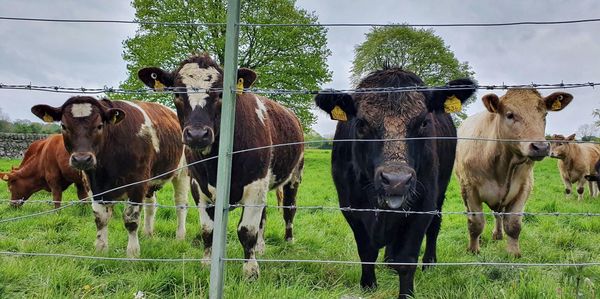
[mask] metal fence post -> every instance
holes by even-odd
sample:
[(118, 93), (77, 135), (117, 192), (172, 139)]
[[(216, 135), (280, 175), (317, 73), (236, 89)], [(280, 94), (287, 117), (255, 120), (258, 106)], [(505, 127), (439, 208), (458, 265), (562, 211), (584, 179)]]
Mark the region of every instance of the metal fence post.
[(237, 77), (238, 47), (240, 11), (240, 0), (228, 0), (227, 9), (227, 19), (225, 53), (223, 94), (221, 116), (217, 182), (216, 190), (217, 194), (215, 206), (215, 213), (212, 250), (209, 295), (211, 299), (223, 298), (225, 262), (223, 259), (226, 253), (227, 221), (230, 190), (230, 186), (235, 115), (236, 94), (235, 89)]

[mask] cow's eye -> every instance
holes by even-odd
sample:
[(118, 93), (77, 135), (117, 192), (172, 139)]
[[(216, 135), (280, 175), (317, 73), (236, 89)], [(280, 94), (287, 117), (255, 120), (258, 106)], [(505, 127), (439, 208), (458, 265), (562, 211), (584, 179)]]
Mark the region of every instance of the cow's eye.
[(506, 114), (506, 118), (512, 120), (514, 120), (515, 117), (514, 114), (515, 113), (509, 112)]
[(61, 130), (66, 131), (67, 130), (65, 125), (63, 124), (61, 124)]
[(426, 119), (422, 122), (421, 127), (421, 128), (425, 128), (429, 125), (429, 121)]
[(95, 128), (98, 130), (102, 130), (104, 125), (102, 124), (99, 125)]

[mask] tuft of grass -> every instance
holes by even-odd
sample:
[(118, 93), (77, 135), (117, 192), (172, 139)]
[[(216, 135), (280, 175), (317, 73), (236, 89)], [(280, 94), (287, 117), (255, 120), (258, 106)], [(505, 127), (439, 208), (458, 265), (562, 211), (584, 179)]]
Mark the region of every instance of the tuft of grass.
[[(0, 298), (58, 298), (69, 297), (92, 298), (131, 298), (140, 290), (149, 298), (204, 298), (208, 296), (209, 268), (198, 263), (186, 262), (165, 263), (153, 262), (125, 262), (46, 257), (23, 257), (0, 255)], [(524, 218), (521, 239), (522, 259), (513, 258), (506, 253), (506, 241), (492, 241), (493, 217), (488, 217), (482, 240), (481, 254), (477, 255), (467, 254), (467, 222), (464, 215), (444, 215), (438, 243), (438, 262), (490, 262), (567, 263), (600, 261), (600, 217), (528, 216)], [(533, 267), (437, 266), (426, 272), (416, 271), (416, 298), (595, 298), (600, 277), (600, 267)], [(261, 276), (257, 281), (249, 282), (242, 277), (240, 261), (226, 264), (225, 298), (393, 298), (398, 294), (398, 276), (383, 265), (376, 268), (379, 287), (373, 291), (360, 290), (360, 265), (297, 263), (260, 263)], [(127, 235), (122, 222), (122, 207), (118, 206), (109, 225), (109, 251), (105, 254), (94, 253), (95, 225), (90, 205), (70, 207), (57, 213), (0, 224), (0, 251), (55, 253), (125, 257)], [(284, 240), (284, 224), (281, 210), (269, 208), (267, 214), (265, 259), (310, 259), (355, 261), (359, 260), (351, 230), (338, 210), (298, 210), (294, 224), (295, 242), (290, 244)], [(199, 230), (198, 210), (189, 209), (186, 240), (175, 241), (176, 218), (175, 209), (158, 208), (156, 218), (155, 236), (147, 237), (140, 232), (141, 258), (202, 258), (203, 250), (198, 238)], [(577, 201), (576, 196), (566, 197), (555, 160), (545, 159), (535, 165), (535, 186), (526, 206), (527, 212), (600, 212), (600, 198), (590, 198), (586, 190), (584, 201)], [(307, 150), (304, 175), (297, 201), (298, 206), (322, 206), (337, 207), (337, 197), (331, 177), (330, 162), (331, 151), (326, 150)], [(236, 227), (242, 212), (238, 208), (229, 214), (227, 256), (243, 257), (242, 247), (237, 239)], [(19, 209), (12, 209), (5, 202), (0, 207), (0, 220), (50, 210), (52, 205), (29, 203)], [(464, 206), (456, 180), (452, 179), (443, 211), (464, 211)], [(172, 205), (171, 186), (167, 185), (158, 194), (159, 203)], [(9, 170), (11, 165), (18, 165), (18, 160), (0, 160), (0, 171)], [(72, 187), (64, 193), (64, 200), (76, 200), (76, 194)], [(0, 199), (10, 198), (5, 183), (0, 183)], [(50, 193), (40, 192), (30, 200), (49, 199)], [(277, 204), (273, 192), (268, 195), (269, 206)]]

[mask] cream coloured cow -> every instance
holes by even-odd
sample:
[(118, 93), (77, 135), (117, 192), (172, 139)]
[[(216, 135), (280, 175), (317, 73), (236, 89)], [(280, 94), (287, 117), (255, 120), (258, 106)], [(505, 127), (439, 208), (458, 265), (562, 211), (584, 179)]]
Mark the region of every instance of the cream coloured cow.
[[(558, 159), (558, 168), (565, 187), (565, 191), (566, 195), (571, 194), (572, 184), (577, 183), (578, 200), (583, 200), (584, 186), (586, 180), (585, 175), (596, 175), (596, 171), (594, 168), (595, 162), (600, 159), (600, 145), (594, 144), (582, 144), (574, 143), (575, 139), (575, 134), (565, 137), (562, 135), (553, 135), (552, 139), (550, 157)], [(597, 185), (590, 181), (589, 184), (590, 195), (595, 198), (598, 194), (598, 189)]]
[[(460, 183), (462, 196), (468, 212), (482, 212), (482, 203), (486, 203), (494, 212), (523, 212), (526, 201), (533, 186), (533, 164), (548, 155), (550, 147), (544, 136), (547, 111), (560, 111), (572, 101), (572, 94), (557, 92), (543, 98), (536, 89), (511, 89), (501, 98), (494, 94), (484, 95), (482, 100), (487, 110), (469, 117), (464, 121), (458, 131), (458, 138), (502, 139), (507, 140), (524, 140), (520, 142), (501, 142), (481, 140), (458, 140), (455, 170)], [(521, 215), (513, 214), (509, 215), (497, 215), (492, 239), (499, 240), (503, 238), (503, 229), (508, 236), (507, 251), (517, 257), (521, 255), (518, 240), (521, 229)], [(485, 224), (485, 217), (481, 214), (472, 214), (467, 217), (470, 240), (468, 250), (477, 254), (480, 250), (479, 239)]]

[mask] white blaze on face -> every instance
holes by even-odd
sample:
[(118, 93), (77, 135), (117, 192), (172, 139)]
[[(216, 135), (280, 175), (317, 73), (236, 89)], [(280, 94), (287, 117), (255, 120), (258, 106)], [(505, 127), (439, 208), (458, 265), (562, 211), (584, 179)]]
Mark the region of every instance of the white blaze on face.
[(157, 154), (160, 150), (160, 142), (156, 131), (153, 126), (150, 118), (146, 112), (138, 105), (133, 102), (129, 101), (119, 101), (125, 103), (135, 108), (142, 113), (143, 117), (144, 117), (144, 121), (141, 125), (140, 129), (137, 134), (137, 136), (143, 137), (145, 136), (150, 138), (153, 147)]
[(263, 124), (264, 126), (264, 120), (267, 114), (267, 109), (262, 100), (255, 96), (257, 106), (257, 110), (256, 108), (255, 111), (258, 117)]
[(89, 103), (80, 103), (76, 104), (71, 105), (71, 113), (74, 117), (78, 118), (83, 117), (87, 117), (91, 115), (92, 109), (92, 105)]
[[(187, 63), (180, 69), (179, 74), (181, 77), (183, 82), (188, 90), (188, 96), (190, 104), (193, 110), (195, 106), (200, 106), (202, 109), (206, 104), (206, 100), (209, 96), (208, 89), (212, 87), (213, 83), (217, 81), (220, 75), (219, 71), (215, 67), (204, 68), (200, 68), (197, 63)], [(197, 89), (199, 90), (192, 90)]]

